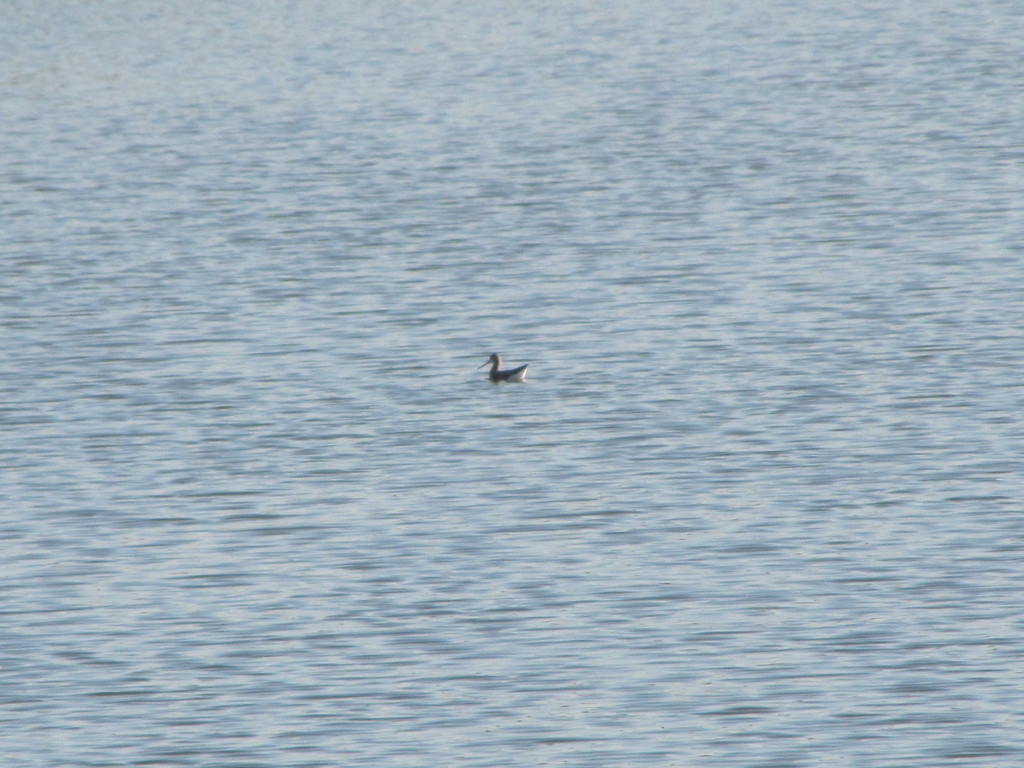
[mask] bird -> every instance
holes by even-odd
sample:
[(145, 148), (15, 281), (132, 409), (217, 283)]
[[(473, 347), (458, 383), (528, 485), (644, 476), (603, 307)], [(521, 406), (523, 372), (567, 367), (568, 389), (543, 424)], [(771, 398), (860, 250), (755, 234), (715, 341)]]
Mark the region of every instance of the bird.
[(510, 382), (524, 382), (529, 364), (525, 364), (516, 368), (507, 370), (500, 370), (502, 363), (502, 359), (499, 353), (492, 353), (487, 361), (477, 368), (479, 369), (491, 363), (489, 378), (491, 382), (498, 383), (503, 381)]

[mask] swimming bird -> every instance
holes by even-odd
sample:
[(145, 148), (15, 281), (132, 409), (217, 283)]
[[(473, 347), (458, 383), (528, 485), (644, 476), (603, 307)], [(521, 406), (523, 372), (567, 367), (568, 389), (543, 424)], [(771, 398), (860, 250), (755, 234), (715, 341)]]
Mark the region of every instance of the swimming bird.
[(502, 363), (502, 359), (499, 353), (492, 353), (487, 362), (483, 363), (478, 369), (490, 364), (489, 378), (491, 382), (497, 383), (502, 381), (511, 382), (524, 382), (529, 364), (525, 364), (519, 367), (508, 370), (500, 370)]

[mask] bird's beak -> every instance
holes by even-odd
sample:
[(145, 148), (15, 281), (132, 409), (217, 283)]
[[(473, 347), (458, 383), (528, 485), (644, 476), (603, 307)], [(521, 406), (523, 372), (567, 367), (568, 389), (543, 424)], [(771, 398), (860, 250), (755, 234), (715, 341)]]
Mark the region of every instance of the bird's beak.
[(489, 360), (478, 366), (477, 370), (487, 365), (492, 361)]

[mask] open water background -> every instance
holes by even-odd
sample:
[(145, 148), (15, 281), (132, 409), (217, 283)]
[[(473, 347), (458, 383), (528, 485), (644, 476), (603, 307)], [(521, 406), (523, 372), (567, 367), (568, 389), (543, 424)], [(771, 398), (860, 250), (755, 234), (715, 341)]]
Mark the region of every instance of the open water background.
[[(1024, 764), (1024, 133), (1024, 3), (1017, 0), (683, 2), (200, 2), (11, 0), (0, 27), (0, 765), (24, 768), (151, 765), (260, 767), (613, 766), (1019, 766)], [(493, 350), (532, 366), (527, 384), (492, 386), (476, 368)]]

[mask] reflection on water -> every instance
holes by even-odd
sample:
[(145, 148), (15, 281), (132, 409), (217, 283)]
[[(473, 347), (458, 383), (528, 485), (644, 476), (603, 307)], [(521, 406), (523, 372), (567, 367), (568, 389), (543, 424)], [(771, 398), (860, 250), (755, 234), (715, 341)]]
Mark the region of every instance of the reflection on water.
[[(37, 4), (20, 10), (4, 35), (5, 130), (0, 277), (4, 571), (3, 759), (13, 766), (227, 764), (288, 766), (771, 765), (1016, 766), (1022, 754), (1021, 697), (1009, 672), (1019, 655), (1021, 389), (1021, 205), (1013, 5), (957, 11), (797, 5), (731, 10), (638, 6), (360, 8), (308, 2), (196, 17), (185, 8)], [(477, 365), (494, 350), (532, 366), (526, 384), (492, 386)]]

